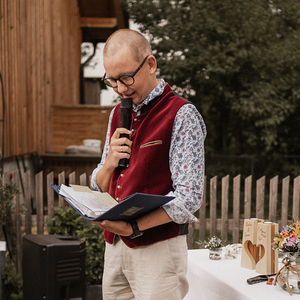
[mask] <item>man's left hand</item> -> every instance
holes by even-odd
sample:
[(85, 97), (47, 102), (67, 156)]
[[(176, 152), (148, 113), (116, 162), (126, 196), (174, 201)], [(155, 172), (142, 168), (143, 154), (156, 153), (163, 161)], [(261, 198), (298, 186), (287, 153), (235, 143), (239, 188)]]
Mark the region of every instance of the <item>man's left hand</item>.
[(94, 223), (100, 227), (101, 228), (109, 231), (121, 236), (130, 236), (133, 232), (131, 225), (129, 223), (122, 221), (114, 221), (104, 220), (100, 222), (95, 221)]

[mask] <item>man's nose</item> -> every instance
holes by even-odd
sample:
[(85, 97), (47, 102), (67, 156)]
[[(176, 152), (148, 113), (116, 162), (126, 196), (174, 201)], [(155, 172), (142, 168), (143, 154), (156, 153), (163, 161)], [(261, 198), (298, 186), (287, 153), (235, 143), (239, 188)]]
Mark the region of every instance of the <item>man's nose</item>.
[(124, 84), (118, 80), (117, 81), (117, 86), (116, 88), (119, 93), (122, 93), (127, 90), (128, 87)]

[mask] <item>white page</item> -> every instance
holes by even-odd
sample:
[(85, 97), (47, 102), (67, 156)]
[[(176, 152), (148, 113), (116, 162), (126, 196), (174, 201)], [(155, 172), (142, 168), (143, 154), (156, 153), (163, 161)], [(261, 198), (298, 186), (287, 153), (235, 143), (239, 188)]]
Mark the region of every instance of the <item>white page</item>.
[(92, 193), (103, 203), (112, 206), (114, 206), (118, 204), (118, 202), (106, 192), (92, 191), (89, 187), (85, 186), (77, 185), (70, 184), (70, 185), (75, 191), (80, 192), (87, 192)]
[(98, 216), (105, 212), (111, 208), (111, 206), (103, 203), (93, 194), (95, 193), (85, 192), (77, 192), (73, 190), (73, 188), (62, 185), (60, 189), (60, 194), (66, 197), (70, 200), (70, 202), (74, 203), (74, 206), (81, 211), (83, 211), (86, 215), (90, 216), (89, 210), (90, 211), (92, 211), (94, 215)]

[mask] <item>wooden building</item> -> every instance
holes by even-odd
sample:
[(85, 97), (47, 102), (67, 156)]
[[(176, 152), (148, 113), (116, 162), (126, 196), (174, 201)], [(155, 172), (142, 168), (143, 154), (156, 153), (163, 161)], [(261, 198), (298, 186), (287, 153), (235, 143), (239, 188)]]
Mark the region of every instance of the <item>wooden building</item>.
[[(57, 153), (63, 154), (65, 147), (69, 144), (80, 145), (83, 139), (104, 139), (105, 133), (100, 123), (106, 124), (111, 108), (102, 108), (98, 106), (89, 106), (83, 105), (80, 99), (81, 42), (91, 42), (95, 44), (106, 41), (107, 37), (117, 29), (128, 27), (124, 12), (119, 0), (0, 0), (0, 70), (1, 74), (0, 97), (0, 137), (1, 149), (5, 160), (34, 153), (41, 155)], [(90, 125), (92, 120), (99, 121), (100, 126)]]

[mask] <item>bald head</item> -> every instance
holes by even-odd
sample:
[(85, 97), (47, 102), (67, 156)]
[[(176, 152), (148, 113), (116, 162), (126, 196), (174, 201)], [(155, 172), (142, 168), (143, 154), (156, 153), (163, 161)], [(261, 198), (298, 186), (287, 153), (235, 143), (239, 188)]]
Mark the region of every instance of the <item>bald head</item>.
[(103, 53), (104, 57), (110, 57), (114, 56), (119, 53), (119, 51), (125, 49), (123, 48), (128, 48), (132, 54), (134, 59), (138, 62), (142, 60), (148, 55), (152, 55), (151, 47), (148, 41), (143, 35), (136, 31), (128, 29), (120, 29), (111, 35), (108, 39), (105, 45)]

